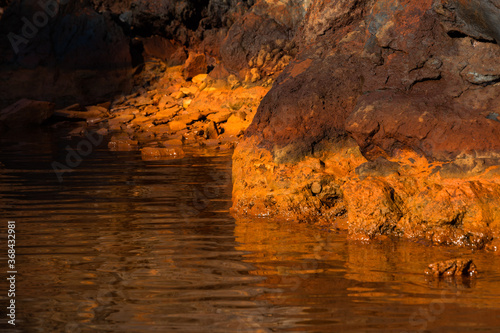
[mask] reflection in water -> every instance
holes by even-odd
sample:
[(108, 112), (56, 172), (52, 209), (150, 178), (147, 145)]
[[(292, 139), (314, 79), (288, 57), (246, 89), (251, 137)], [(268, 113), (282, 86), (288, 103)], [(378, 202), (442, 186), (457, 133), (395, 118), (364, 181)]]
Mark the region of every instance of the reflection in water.
[[(1, 318), (0, 326), (7, 332), (282, 332), (401, 332), (406, 331), (467, 332), (477, 330), (497, 332), (500, 325), (500, 257), (486, 253), (446, 247), (434, 248), (406, 241), (385, 241), (368, 244), (346, 241), (346, 236), (306, 225), (258, 219), (236, 221), (227, 213), (230, 206), (230, 156), (209, 157), (192, 151), (182, 160), (143, 163), (137, 153), (119, 154), (97, 149), (59, 183), (50, 166), (51, 161), (65, 158), (61, 150), (67, 143), (54, 144), (48, 133), (35, 138), (23, 137), (24, 143), (1, 141), (0, 162), (6, 166), (0, 169), (0, 208), (4, 222), (0, 223), (0, 234), (5, 245), (6, 220), (17, 220), (19, 281), (16, 295), (18, 314), (17, 328), (7, 327), (5, 318)], [(476, 280), (429, 280), (421, 273), (428, 263), (464, 255), (473, 256), (481, 273)], [(1, 291), (0, 302), (3, 308), (8, 298)], [(6, 290), (6, 284), (2, 278), (1, 290)]]

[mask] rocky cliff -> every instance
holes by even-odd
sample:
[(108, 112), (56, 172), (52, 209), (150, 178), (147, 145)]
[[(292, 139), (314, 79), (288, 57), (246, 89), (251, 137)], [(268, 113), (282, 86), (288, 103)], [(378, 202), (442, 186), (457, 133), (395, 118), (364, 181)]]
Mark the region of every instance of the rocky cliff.
[[(126, 142), (149, 148), (166, 139), (183, 144), (208, 139), (220, 145), (230, 133), (238, 135), (252, 122), (233, 156), (233, 210), (235, 214), (322, 223), (330, 227), (348, 230), (351, 237), (365, 239), (387, 235), (429, 239), (434, 242), (481, 246), (497, 242), (500, 230), (500, 111), (498, 105), (500, 82), (500, 2), (496, 0), (186, 0), (89, 0), (59, 1), (15, 0), (1, 2), (0, 79), (4, 84), (0, 94), (1, 108), (24, 97), (66, 105), (77, 102), (83, 105), (108, 101), (98, 115), (109, 120), (107, 129)], [(272, 85), (255, 113), (256, 104)]]
[(298, 53), (263, 100), (243, 142), (235, 150), (233, 172), (235, 213), (318, 222), (347, 229), (351, 237), (364, 239), (382, 235), (399, 235), (412, 238), (426, 238), (435, 242), (482, 246), (500, 235), (500, 122), (498, 106), (500, 87), (500, 49), (497, 43), (499, 37), (500, 3), (496, 1), (407, 1), (318, 0), (313, 2), (295, 37)]

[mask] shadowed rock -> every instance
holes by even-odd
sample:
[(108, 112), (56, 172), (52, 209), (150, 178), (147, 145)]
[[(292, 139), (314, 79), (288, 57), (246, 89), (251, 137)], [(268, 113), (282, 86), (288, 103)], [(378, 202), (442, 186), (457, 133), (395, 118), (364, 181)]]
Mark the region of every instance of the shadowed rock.
[(475, 265), (471, 259), (454, 259), (441, 262), (434, 263), (429, 265), (425, 272), (426, 275), (431, 275), (437, 277), (460, 276), (475, 276), (477, 273), (477, 269)]

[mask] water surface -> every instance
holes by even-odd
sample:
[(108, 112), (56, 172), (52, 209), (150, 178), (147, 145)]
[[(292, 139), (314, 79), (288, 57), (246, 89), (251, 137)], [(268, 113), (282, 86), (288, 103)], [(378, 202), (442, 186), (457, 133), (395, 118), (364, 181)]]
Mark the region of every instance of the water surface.
[[(43, 132), (2, 139), (0, 149), (0, 194), (1, 272), (6, 271), (6, 232), (8, 220), (16, 220), (18, 281), (16, 287), (17, 320), (15, 328), (7, 324), (3, 311), (0, 326), (4, 332), (500, 332), (500, 256), (485, 252), (451, 247), (431, 247), (413, 242), (388, 240), (368, 244), (346, 240), (345, 235), (305, 225), (261, 219), (236, 220), (228, 213), (231, 202), (230, 155), (211, 156), (199, 151), (189, 151), (185, 159), (144, 163), (137, 152), (123, 153), (109, 152), (104, 143), (97, 147), (59, 182), (51, 166), (54, 161), (65, 162), (67, 145), (75, 148), (79, 141), (53, 140), (53, 133)], [(476, 279), (429, 280), (422, 273), (428, 263), (461, 256), (473, 258), (481, 273)], [(7, 305), (7, 285), (3, 277), (0, 292), (1, 309)]]

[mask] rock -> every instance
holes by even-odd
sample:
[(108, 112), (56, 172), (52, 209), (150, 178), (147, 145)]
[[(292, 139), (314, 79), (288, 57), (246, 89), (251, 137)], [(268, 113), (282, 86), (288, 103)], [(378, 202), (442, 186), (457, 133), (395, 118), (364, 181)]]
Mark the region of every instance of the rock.
[(158, 108), (161, 110), (162, 110), (168, 107), (166, 106), (171, 106), (175, 105), (174, 98), (173, 100), (172, 96), (165, 95), (161, 97), (158, 104)]
[(158, 160), (175, 159), (184, 157), (184, 152), (181, 148), (175, 147), (177, 148), (157, 148), (148, 147), (141, 149), (141, 153), (142, 159), (147, 161), (152, 160)]
[[(159, 108), (155, 106), (151, 105), (149, 105), (144, 108), (143, 113), (146, 116), (150, 116), (156, 114), (159, 110)], [(161, 109), (163, 109), (162, 107)]]
[(172, 118), (176, 116), (180, 110), (179, 108), (167, 108), (169, 109), (164, 109), (158, 112), (153, 116), (152, 117), (156, 124), (161, 124), (169, 122)]
[(179, 121), (170, 121), (168, 124), (171, 131), (176, 132), (185, 129), (187, 126), (185, 122)]
[(220, 145), (220, 141), (217, 139), (208, 139), (203, 141), (199, 144), (202, 146), (209, 147), (218, 147)]
[(232, 113), (231, 111), (221, 111), (216, 113), (208, 115), (207, 117), (208, 119), (213, 121), (218, 124), (224, 122), (225, 122), (231, 117)]
[(192, 78), (192, 82), (196, 85), (199, 86), (206, 81), (208, 75), (206, 74), (198, 74)]
[(112, 151), (131, 151), (137, 149), (138, 143), (138, 142), (133, 140), (127, 139), (117, 139), (113, 138), (109, 141), (108, 146), (108, 148)]
[(314, 194), (320, 194), (322, 189), (322, 187), (320, 183), (318, 182), (314, 182), (311, 186), (311, 192)]
[(149, 57), (154, 57), (162, 60), (169, 66), (176, 66), (183, 65), (187, 58), (186, 52), (183, 47), (180, 43), (173, 40), (169, 40), (164, 38), (160, 36), (155, 35), (143, 39), (142, 41), (144, 49), (144, 54), (146, 59)]
[[(291, 220), (310, 221), (333, 225), (336, 218), (343, 218), (350, 237), (368, 239), (382, 235), (397, 235), (414, 239), (429, 239), (436, 243), (482, 248), (500, 233), (500, 177), (495, 172), (500, 164), (500, 122), (496, 121), (500, 103), (500, 55), (498, 19), (500, 11), (493, 1), (400, 1), (398, 6), (392, 6), (390, 1), (363, 2), (350, 0), (342, 1), (313, 1), (293, 41), (300, 51), (276, 79), (271, 89), (262, 100), (254, 117), (233, 155), (233, 213), (245, 215), (268, 214)], [(229, 47), (222, 52), (226, 67), (237, 58), (265, 78), (271, 63), (278, 63), (280, 47), (269, 44), (246, 54), (245, 48)], [(236, 22), (228, 34), (225, 43), (247, 39)], [(226, 132), (238, 132), (245, 124), (231, 116), (223, 127)], [(323, 186), (319, 195), (309, 190), (315, 180)], [(239, 70), (252, 80), (249, 68)], [(318, 168), (307, 161), (320, 160)], [(246, 25), (254, 23), (248, 13)]]
[(52, 115), (54, 111), (55, 104), (49, 102), (37, 101), (26, 99), (22, 99), (17, 102), (5, 108), (0, 111), (0, 124), (7, 127), (12, 128), (20, 127), (30, 125), (40, 125)]
[(207, 74), (207, 64), (205, 55), (203, 54), (190, 53), (188, 58), (185, 64), (183, 73), (185, 80), (190, 80), (194, 77), (200, 74)]
[(180, 99), (184, 97), (185, 97), (185, 95), (182, 91), (178, 91), (178, 92), (171, 93), (173, 94), (171, 96), (175, 99)]
[(429, 265), (425, 272), (426, 275), (431, 275), (437, 277), (460, 276), (475, 276), (477, 273), (477, 269), (475, 265), (471, 259), (454, 259), (441, 262), (434, 263)]
[(207, 139), (217, 139), (219, 134), (219, 132), (216, 123), (212, 121), (211, 121), (203, 127), (204, 134), (204, 138)]
[(187, 98), (183, 100), (182, 105), (184, 109), (187, 109), (190, 105), (192, 103), (192, 99)]
[(233, 115), (228, 118), (227, 122), (223, 125), (224, 131), (225, 134), (229, 135), (233, 135), (237, 136), (242, 134), (246, 129), (248, 125), (248, 124), (242, 121), (238, 116)]
[(253, 84), (261, 79), (261, 76), (258, 69), (256, 68), (252, 68), (250, 71), (250, 80)]
[(96, 131), (96, 133), (102, 136), (104, 136), (108, 135), (108, 129), (106, 128), (100, 128), (100, 129)]
[(198, 92), (198, 88), (195, 85), (191, 85), (193, 86), (181, 88), (180, 91), (186, 96), (193, 96)]
[(136, 117), (132, 114), (121, 114), (123, 115), (119, 115), (114, 118), (108, 120), (108, 124), (109, 130), (118, 130), (122, 127), (121, 126), (129, 122)]

